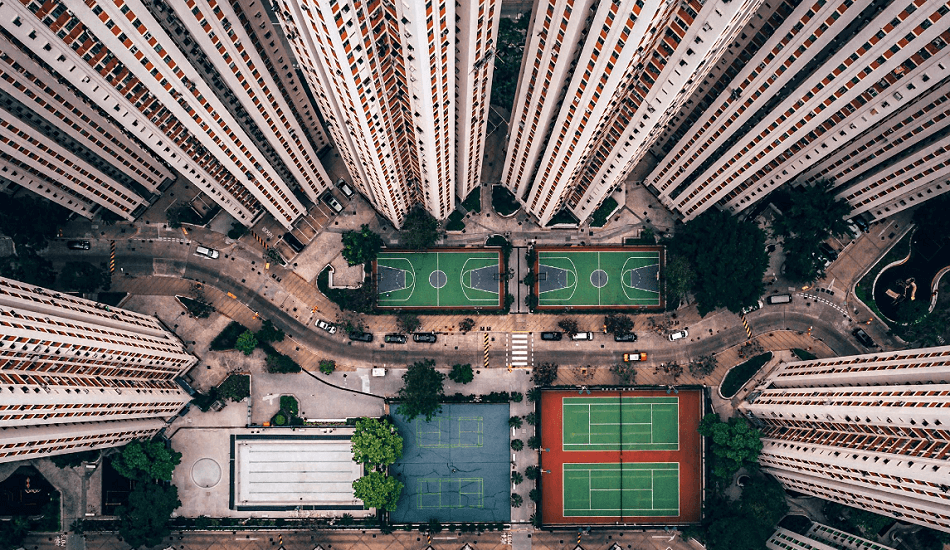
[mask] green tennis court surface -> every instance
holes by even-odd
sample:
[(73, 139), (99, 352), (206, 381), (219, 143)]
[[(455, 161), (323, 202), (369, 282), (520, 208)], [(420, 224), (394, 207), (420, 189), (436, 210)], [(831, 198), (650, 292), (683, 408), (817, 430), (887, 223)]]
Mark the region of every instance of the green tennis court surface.
[(501, 256), (499, 251), (462, 250), (443, 252), (425, 252), (393, 251), (380, 253), (375, 263), (378, 298), (377, 306), (383, 308), (502, 308), (504, 281), (501, 275)]
[(679, 516), (679, 463), (621, 463), (583, 464), (565, 463), (563, 467), (564, 517)]
[(563, 398), (562, 405), (563, 431), (563, 447), (564, 451), (659, 450), (678, 450), (679, 412), (679, 397), (633, 397)]
[(596, 251), (580, 249), (558, 249), (550, 250), (538, 249), (537, 283), (539, 306), (556, 307), (657, 307), (662, 305), (659, 282), (660, 260), (660, 250), (644, 250)]

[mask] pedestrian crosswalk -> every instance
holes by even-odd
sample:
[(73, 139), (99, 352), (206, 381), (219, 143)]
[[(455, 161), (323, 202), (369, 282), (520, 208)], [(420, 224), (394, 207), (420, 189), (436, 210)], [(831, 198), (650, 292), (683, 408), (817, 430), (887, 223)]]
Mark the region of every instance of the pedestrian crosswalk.
[(532, 355), (532, 347), (531, 334), (527, 332), (514, 332), (509, 334), (509, 359), (508, 364), (512, 367), (526, 367), (531, 365)]

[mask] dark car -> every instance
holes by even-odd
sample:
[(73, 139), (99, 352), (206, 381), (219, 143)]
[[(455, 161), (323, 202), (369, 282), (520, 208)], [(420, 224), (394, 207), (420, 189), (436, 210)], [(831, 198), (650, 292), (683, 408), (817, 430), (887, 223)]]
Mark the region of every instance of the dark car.
[(435, 343), (437, 340), (437, 336), (433, 333), (413, 333), (413, 342), (431, 343)]
[(637, 337), (635, 333), (628, 333), (624, 334), (615, 334), (613, 339), (617, 342), (633, 342), (637, 341)]
[(387, 343), (404, 344), (408, 341), (406, 335), (393, 333), (391, 334), (386, 334), (383, 340)]
[(876, 343), (871, 338), (862, 328), (858, 328), (853, 331), (854, 337), (864, 346), (868, 348), (872, 348), (876, 347)]
[(300, 253), (306, 246), (298, 240), (292, 233), (288, 232), (283, 235), (283, 239), (296, 253)]
[(68, 241), (66, 246), (70, 249), (75, 250), (90, 250), (90, 241), (83, 241), (75, 240), (73, 241)]
[(826, 242), (822, 242), (819, 246), (820, 253), (832, 261), (838, 260), (839, 253), (830, 245)]
[(850, 220), (854, 223), (865, 233), (869, 232), (869, 225), (863, 218), (857, 217)]
[(365, 332), (349, 332), (348, 336), (350, 340), (364, 342), (373, 342), (373, 334)]
[(555, 332), (541, 332), (541, 340), (554, 341), (560, 341), (562, 338), (562, 333), (554, 331)]

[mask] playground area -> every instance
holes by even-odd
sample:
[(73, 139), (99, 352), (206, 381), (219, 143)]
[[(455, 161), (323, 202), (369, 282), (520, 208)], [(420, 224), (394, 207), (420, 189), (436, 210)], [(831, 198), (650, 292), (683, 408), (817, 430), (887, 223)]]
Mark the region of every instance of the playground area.
[(536, 275), (535, 289), (539, 309), (662, 309), (664, 305), (661, 289), (660, 280), (663, 251), (661, 246), (643, 247), (585, 247), (581, 248), (561, 247), (538, 247), (534, 271)]
[(504, 266), (500, 250), (494, 249), (441, 249), (437, 251), (416, 252), (410, 251), (382, 251), (374, 263), (374, 274), (377, 285), (377, 307), (384, 309), (501, 309), (504, 305), (505, 287)]

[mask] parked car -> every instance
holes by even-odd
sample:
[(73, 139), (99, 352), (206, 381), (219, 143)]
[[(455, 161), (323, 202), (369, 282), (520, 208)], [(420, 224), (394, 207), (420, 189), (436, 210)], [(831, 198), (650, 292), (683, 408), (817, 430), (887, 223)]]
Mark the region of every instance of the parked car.
[(67, 248), (74, 250), (90, 250), (90, 242), (82, 240), (67, 241)]
[(837, 259), (839, 254), (831, 245), (826, 242), (819, 243), (819, 249), (822, 255), (829, 259), (833, 261)]
[(407, 343), (407, 337), (403, 334), (392, 333), (385, 335), (384, 340), (386, 343), (403, 344)]
[(430, 343), (435, 343), (437, 340), (437, 336), (433, 333), (413, 333), (413, 342)]
[(863, 329), (857, 328), (852, 333), (857, 340), (864, 346), (868, 348), (872, 348), (876, 347), (876, 343), (871, 338)]
[(219, 251), (202, 246), (197, 246), (195, 254), (207, 257), (211, 259), (217, 259), (219, 256)]
[(300, 253), (306, 246), (301, 242), (290, 232), (286, 232), (282, 238), (296, 253)]
[(364, 342), (373, 342), (373, 334), (365, 332), (349, 332), (348, 336), (350, 340)]
[(647, 358), (647, 354), (644, 352), (636, 352), (632, 353), (623, 353), (623, 362), (640, 361), (645, 361)]
[(756, 304), (742, 308), (741, 313), (744, 315), (758, 310), (763, 307), (763, 302), (759, 299)]
[(854, 217), (851, 221), (859, 227), (863, 232), (868, 233), (869, 231), (869, 225), (864, 219), (859, 217)]
[(342, 205), (328, 192), (321, 196), (322, 202), (332, 209), (337, 213), (341, 212), (343, 209)]
[(614, 341), (619, 342), (636, 342), (637, 338), (636, 334), (631, 332), (632, 333), (620, 334), (614, 334)]
[(336, 182), (336, 186), (345, 194), (347, 198), (352, 198), (355, 193), (353, 189), (349, 186), (343, 178), (341, 178)]
[(688, 337), (688, 330), (682, 330), (676, 331), (672, 333), (668, 337), (670, 341), (674, 341)]
[(590, 332), (579, 332), (571, 337), (571, 340), (580, 341), (593, 340), (593, 334)]
[(780, 294), (776, 295), (768, 296), (767, 301), (770, 305), (783, 304), (790, 303), (792, 300), (792, 296), (789, 294)]
[(320, 319), (318, 319), (315, 324), (319, 328), (331, 334), (335, 334), (337, 330), (336, 325), (332, 324), (327, 321)]
[(562, 338), (562, 333), (554, 331), (552, 332), (541, 332), (541, 339), (548, 341), (560, 341)]
[(861, 233), (861, 231), (857, 225), (851, 221), (849, 221), (848, 224), (848, 228), (852, 235), (854, 239), (856, 239), (860, 237)]

